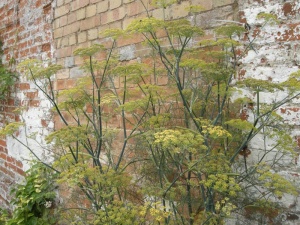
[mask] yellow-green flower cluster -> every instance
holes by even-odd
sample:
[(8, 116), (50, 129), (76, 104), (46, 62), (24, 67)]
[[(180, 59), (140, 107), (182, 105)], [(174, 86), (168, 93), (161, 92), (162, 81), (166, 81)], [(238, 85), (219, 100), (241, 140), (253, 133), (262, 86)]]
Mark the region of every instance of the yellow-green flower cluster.
[(102, 209), (97, 212), (97, 217), (94, 221), (93, 225), (112, 225), (110, 224), (119, 225), (138, 225), (145, 221), (144, 220), (144, 219), (139, 216), (139, 214), (140, 208), (131, 203), (126, 203), (119, 201), (114, 201), (109, 204), (105, 206), (104, 205)]
[(152, 219), (153, 218), (154, 221), (161, 222), (163, 221), (163, 219), (167, 218), (172, 214), (166, 210), (165, 207), (162, 206), (161, 202), (146, 202), (142, 208), (141, 212), (140, 210), (140, 215), (144, 217), (145, 216), (147, 215), (147, 211), (150, 215)]
[(151, 18), (146, 18), (141, 20), (139, 19), (132, 22), (127, 28), (127, 32), (131, 33), (135, 33), (154, 32), (161, 28), (162, 28), (163, 22), (163, 20), (160, 20), (153, 17), (149, 17)]
[(64, 90), (59, 93), (59, 97), (64, 100), (62, 102), (57, 105), (62, 109), (69, 111), (81, 109), (83, 109), (88, 102), (90, 102), (90, 96), (85, 90), (80, 87), (76, 87), (66, 90)]
[(295, 186), (289, 181), (285, 179), (285, 178), (271, 170), (269, 166), (267, 165), (262, 165), (262, 167), (258, 169), (257, 170), (260, 176), (258, 178), (259, 181), (262, 181), (264, 187), (271, 191), (272, 193), (278, 197), (282, 197), (284, 193), (288, 193), (293, 195), (297, 195), (297, 190)]
[(222, 138), (220, 139), (227, 138), (231, 138), (232, 136), (228, 131), (224, 129), (220, 126), (202, 126), (203, 130), (203, 133), (208, 135), (212, 138), (215, 139)]
[(102, 34), (104, 37), (110, 37), (115, 40), (121, 37), (126, 37), (126, 32), (125, 34), (124, 30), (119, 29), (115, 28), (113, 28), (105, 30)]
[(114, 101), (115, 103), (116, 97), (114, 94), (110, 93), (109, 93), (103, 96), (102, 97), (100, 101), (100, 104), (101, 106), (106, 105), (111, 105)]
[(207, 179), (204, 181), (201, 182), (206, 186), (206, 187), (211, 188), (217, 192), (222, 193), (226, 195), (234, 197), (235, 196), (237, 196), (237, 194), (241, 189), (241, 188), (238, 183), (237, 184), (234, 178), (226, 174), (210, 174), (212, 175), (208, 175)]
[(172, 116), (168, 113), (163, 113), (153, 116), (150, 118), (148, 120), (145, 124), (153, 128), (158, 128), (163, 126), (170, 121), (171, 117)]
[(155, 133), (154, 136), (155, 140), (154, 143), (161, 146), (163, 149), (167, 149), (171, 151), (173, 153), (182, 153), (185, 151), (195, 153), (205, 149), (207, 148), (203, 145), (204, 139), (201, 135), (190, 130), (176, 130), (170, 129), (168, 130), (163, 130), (165, 131)]
[(231, 212), (235, 209), (236, 209), (236, 206), (229, 202), (229, 198), (226, 197), (220, 201), (217, 201), (215, 205), (215, 208), (217, 212), (227, 217), (230, 216)]
[[(104, 201), (109, 200), (124, 190), (129, 186), (131, 180), (130, 176), (124, 173), (115, 171), (104, 166), (102, 167), (102, 171), (101, 173), (98, 167), (90, 167), (85, 163), (77, 163), (77, 164), (70, 166), (61, 173), (58, 182), (61, 183), (65, 183), (72, 187), (72, 186), (76, 186), (80, 184), (82, 190), (86, 189), (90, 192), (94, 193), (94, 195), (99, 197)], [(93, 181), (93, 183), (89, 184), (84, 183), (86, 180)]]
[(83, 56), (92, 56), (97, 53), (104, 49), (103, 45), (97, 44), (95, 44), (91, 46), (86, 48), (79, 48), (74, 51), (74, 55), (85, 57)]
[(202, 159), (201, 160), (200, 168), (199, 169), (203, 172), (207, 174), (216, 174), (229, 173), (232, 171), (230, 163), (227, 157), (222, 153), (218, 153), (212, 152), (210, 155), (206, 156)]
[(7, 135), (12, 135), (19, 130), (20, 127), (24, 125), (24, 123), (20, 122), (14, 122), (10, 123), (4, 127), (4, 128), (0, 130), (0, 137), (5, 137)]
[(89, 131), (86, 127), (74, 126), (66, 126), (68, 127), (64, 127), (59, 130), (53, 132), (45, 138), (48, 144), (49, 143), (54, 142), (61, 145), (68, 146), (79, 141), (80, 142), (85, 142), (88, 138), (88, 137), (92, 138), (89, 135), (91, 131)]

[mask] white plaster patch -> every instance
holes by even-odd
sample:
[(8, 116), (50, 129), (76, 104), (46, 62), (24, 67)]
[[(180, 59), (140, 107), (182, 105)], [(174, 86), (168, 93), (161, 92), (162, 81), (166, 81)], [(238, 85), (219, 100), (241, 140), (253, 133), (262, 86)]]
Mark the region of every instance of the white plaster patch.
[[(47, 150), (47, 145), (45, 142), (44, 138), (52, 129), (54, 127), (53, 122), (48, 125), (48, 127), (44, 127), (42, 124), (42, 120), (50, 120), (51, 116), (50, 109), (51, 105), (47, 98), (45, 97), (43, 93), (39, 91), (37, 98), (39, 101), (39, 107), (28, 107), (28, 109), (23, 111), (21, 115), (21, 119), (26, 125), (26, 127), (21, 127), (18, 133), (17, 138), (23, 143), (33, 149), (39, 158), (47, 162), (51, 161), (52, 158)], [(12, 156), (18, 160), (22, 161), (24, 169), (26, 171), (29, 167), (29, 161), (36, 158), (26, 147), (16, 140), (11, 137), (7, 137), (7, 143), (8, 155)], [(25, 93), (18, 93), (18, 97), (20, 101), (27, 104), (28, 100), (26, 97)], [(31, 89), (24, 92), (37, 91), (37, 89)], [(34, 87), (34, 83), (30, 83), (30, 87)]]
[(282, 107), (278, 112), (283, 118), (285, 122), (286, 123), (291, 125), (295, 125), (299, 126), (300, 124), (300, 110), (299, 106), (295, 106), (291, 107)]
[(120, 58), (119, 58), (121, 61), (126, 60), (131, 60), (135, 58), (135, 49), (136, 49), (135, 45), (130, 45), (120, 48)]
[(280, 12), (280, 9), (281, 7), (279, 3), (275, 3), (274, 5), (266, 3), (269, 1), (265, 1), (265, 2), (264, 6), (253, 7), (253, 4), (249, 5), (248, 8), (244, 8), (243, 10), (245, 14), (245, 18), (247, 19), (247, 23), (252, 24), (263, 24), (264, 22), (264, 20), (262, 19), (258, 19), (257, 16), (261, 13), (276, 13)]
[[(255, 49), (250, 49), (245, 57), (241, 59), (242, 68), (240, 68), (241, 74), (245, 77), (267, 80), (277, 83), (286, 81), (291, 73), (298, 71), (300, 67), (300, 52), (299, 41), (295, 36), (300, 34), (300, 19), (300, 15), (284, 14), (283, 8), (284, 4), (290, 4), (295, 5), (292, 9), (296, 11), (300, 9), (300, 1), (285, 1), (281, 0), (275, 1), (266, 0), (258, 2), (241, 0), (239, 2), (240, 10), (244, 12), (245, 19), (252, 29), (249, 32), (250, 41), (254, 40), (251, 46)], [(278, 162), (280, 165), (278, 173), (293, 182), (297, 179), (296, 185), (300, 186), (299, 176), (300, 164), (300, 157), (296, 158), (288, 155), (284, 157), (275, 149), (267, 154), (263, 161), (272, 162), (277, 159), (281, 159)], [(285, 123), (296, 127), (291, 133), (293, 137), (300, 137), (300, 98), (295, 98), (290, 103), (280, 106), (277, 112), (283, 119)], [(265, 138), (262, 134), (260, 134), (252, 139), (248, 147), (252, 151), (249, 159), (254, 163), (274, 146), (274, 140)], [(260, 92), (260, 102), (272, 104), (273, 102), (277, 102), (291, 96), (285, 91), (276, 91), (273, 93)], [(280, 203), (290, 210), (300, 210), (300, 197), (288, 195), (284, 195), (282, 199), (272, 199)], [(268, 13), (275, 14), (280, 21), (280, 24), (265, 24), (265, 20), (256, 18), (261, 13)], [(255, 103), (256, 101), (256, 95), (247, 91), (243, 91), (243, 95), (249, 97)], [(253, 122), (256, 113), (249, 110), (249, 121)], [(282, 221), (282, 224), (299, 224), (299, 220), (294, 221)], [(240, 218), (242, 224), (248, 223), (246, 219)], [(294, 177), (290, 174), (299, 174), (298, 177)], [(254, 105), (254, 111), (256, 108), (256, 103)], [(293, 204), (293, 209), (290, 208)]]

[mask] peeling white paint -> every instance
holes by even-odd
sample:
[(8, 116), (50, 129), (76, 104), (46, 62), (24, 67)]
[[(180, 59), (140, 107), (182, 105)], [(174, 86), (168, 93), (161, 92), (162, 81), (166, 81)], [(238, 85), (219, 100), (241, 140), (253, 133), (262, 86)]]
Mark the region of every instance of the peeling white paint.
[(120, 51), (119, 55), (120, 53), (120, 61), (126, 60), (130, 60), (135, 58), (135, 52), (136, 48), (135, 45), (130, 45), (120, 48), (119, 52)]
[[(37, 91), (39, 89), (31, 82), (27, 78), (24, 74), (19, 77), (19, 83), (29, 83), (31, 89), (27, 90), (19, 90), (14, 96), (18, 101), (18, 105), (24, 107), (25, 109), (20, 116), (22, 122), (26, 123), (26, 127), (21, 127), (18, 133), (18, 139), (31, 148), (36, 152), (38, 157), (48, 162), (51, 158), (45, 147), (47, 146), (44, 139), (54, 127), (53, 121), (45, 124), (41, 121), (51, 121), (51, 111), (50, 113), (51, 104), (41, 91)], [(50, 30), (45, 30), (44, 25), (51, 22), (52, 14), (46, 15), (43, 11), (43, 7), (36, 7), (36, 0), (29, 0), (25, 1), (25, 5), (22, 9), (22, 19), (20, 19), (20, 25), (27, 28), (16, 32), (16, 37), (22, 37), (22, 42), (33, 41), (32, 46), (28, 46), (28, 48), (36, 46), (38, 49), (34, 52), (30, 52), (31, 55), (26, 55), (23, 59), (19, 55), (15, 55), (16, 59), (20, 61), (29, 57), (36, 58), (43, 60), (45, 67), (50, 61), (54, 62), (54, 58), (49, 60), (49, 52), (42, 52), (41, 45), (51, 41), (52, 36), (51, 35)], [(17, 160), (22, 161), (24, 169), (25, 170), (29, 168), (29, 160), (36, 159), (30, 151), (20, 143), (10, 137), (7, 137), (7, 146), (8, 154)], [(37, 96), (33, 99), (38, 102), (36, 107), (30, 107), (30, 100), (26, 97), (26, 93), (37, 92)], [(54, 55), (54, 43), (51, 42), (50, 57)], [(42, 24), (36, 24), (36, 21), (40, 21), (42, 17)], [(15, 6), (20, 3), (16, 2), (11, 5)], [(55, 4), (55, 1), (51, 1), (53, 8)], [(3, 62), (7, 63), (4, 58)], [(47, 1), (43, 1), (44, 5)], [(16, 54), (20, 54), (18, 50)], [(40, 86), (43, 83), (39, 83)]]
[[(295, 14), (289, 14), (283, 11), (285, 4), (289, 4), (294, 5), (292, 10), (300, 10), (300, 1), (286, 1), (280, 0), (276, 1), (266, 0), (258, 2), (244, 0), (240, 0), (239, 3), (240, 10), (244, 12), (244, 18), (251, 27), (248, 35), (250, 40), (253, 40), (253, 49), (249, 50), (243, 59), (241, 60), (242, 64), (243, 77), (248, 77), (265, 80), (270, 80), (273, 82), (278, 83), (286, 81), (291, 73), (298, 71), (300, 68), (300, 52), (299, 41), (294, 37), (300, 34), (300, 17), (298, 12)], [(280, 106), (277, 112), (282, 118), (285, 123), (294, 126), (295, 129), (291, 131), (291, 135), (296, 138), (300, 137), (300, 97), (287, 104)], [(289, 180), (294, 181), (296, 185), (300, 185), (300, 159), (289, 156), (285, 156), (280, 160), (281, 166), (277, 172)], [(272, 139), (264, 139), (263, 135), (261, 134), (252, 139), (249, 148), (252, 152), (250, 156), (253, 163), (269, 149), (274, 145)], [(274, 200), (282, 204), (288, 208), (288, 211), (294, 213), (300, 218), (299, 210), (300, 208), (300, 197), (289, 195), (285, 195), (282, 199)], [(273, 93), (260, 93), (260, 103), (271, 103), (289, 97), (287, 92), (283, 91), (276, 91)], [(256, 17), (261, 13), (271, 13), (276, 15), (280, 22), (279, 24), (265, 24), (264, 20)], [(292, 221), (287, 219), (287, 212), (279, 216), (280, 224), (288, 225), (293, 224), (299, 224), (299, 220)], [(263, 159), (270, 162), (276, 158), (281, 157), (275, 149)], [(256, 96), (244, 90), (243, 94), (256, 102)], [(243, 218), (237, 216), (238, 220), (243, 221), (243, 224), (255, 224)], [(249, 114), (249, 120), (254, 120), (254, 115), (250, 109)], [(230, 224), (238, 224), (236, 220), (232, 220)]]
[[(54, 127), (54, 123), (49, 123), (47, 127), (42, 126), (42, 120), (51, 120), (51, 115), (50, 110), (51, 104), (41, 91), (39, 91), (37, 98), (39, 101), (39, 107), (29, 107), (21, 113), (21, 121), (27, 126), (20, 128), (17, 138), (22, 142), (34, 150), (38, 157), (48, 162), (51, 158), (50, 154), (46, 151), (47, 145), (44, 139)], [(16, 159), (23, 162), (23, 169), (26, 170), (29, 168), (29, 164), (30, 160), (35, 159), (32, 153), (25, 147), (20, 143), (11, 137), (7, 137), (7, 143), (8, 155), (12, 156)], [(28, 101), (25, 94), (21, 92), (17, 96), (22, 103), (25, 107)], [(27, 91), (35, 91), (38, 89), (31, 89)], [(30, 87), (34, 87), (34, 84), (31, 83)]]

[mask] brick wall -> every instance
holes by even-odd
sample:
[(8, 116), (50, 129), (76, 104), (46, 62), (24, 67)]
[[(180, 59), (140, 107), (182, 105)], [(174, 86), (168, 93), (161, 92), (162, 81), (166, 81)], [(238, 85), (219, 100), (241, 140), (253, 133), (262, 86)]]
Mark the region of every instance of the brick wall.
[[(0, 39), (3, 43), (3, 47), (4, 55), (2, 61), (8, 65), (12, 58), (17, 63), (28, 58), (38, 58), (46, 61), (53, 58), (51, 19), (52, 19), (52, 9), (51, 0), (7, 0), (5, 1), (0, 1)], [(21, 75), (16, 82), (15, 86), (11, 88), (11, 92), (6, 100), (1, 102), (0, 122), (2, 126), (8, 122), (14, 121), (18, 121), (22, 118), (25, 122), (29, 122), (27, 132), (31, 132), (38, 131), (37, 138), (45, 133), (42, 128), (50, 125), (45, 118), (49, 109), (46, 103), (45, 99), (41, 99), (37, 89)], [(14, 183), (22, 178), (24, 172), (28, 166), (25, 160), (31, 155), (14, 140), (8, 139), (6, 140), (0, 140), (0, 207), (8, 207), (9, 195), (10, 190)], [(29, 107), (22, 115), (18, 115), (13, 112), (19, 106)], [(19, 137), (25, 139), (25, 129), (20, 131)], [(13, 70), (15, 65), (11, 65)]]
[[(148, 10), (149, 15), (158, 18), (163, 18), (163, 13), (162, 9), (154, 8), (151, 4), (151, 0), (143, 0), (143, 3), (139, 0), (116, 0), (112, 1), (108, 0), (76, 0), (68, 1), (57, 1), (54, 11), (53, 30), (53, 36), (55, 48), (54, 56), (57, 63), (63, 66), (63, 70), (56, 74), (55, 87), (58, 91), (65, 89), (73, 85), (78, 78), (86, 74), (80, 70), (80, 65), (83, 60), (79, 57), (73, 57), (73, 51), (81, 47), (86, 47), (96, 43), (106, 46), (110, 46), (111, 42), (110, 38), (103, 38), (100, 33), (109, 28), (118, 28), (125, 29), (134, 19), (145, 18)], [(238, 17), (237, 5), (234, 0), (184, 0), (179, 4), (175, 4), (165, 9), (165, 15), (167, 19), (189, 17), (187, 18), (192, 19), (186, 8), (191, 5), (202, 5), (207, 10), (196, 16), (195, 20), (199, 26), (205, 26), (208, 30), (208, 37), (203, 38), (211, 37), (209, 30), (218, 24), (217, 20), (231, 20)], [(138, 34), (136, 37), (124, 40), (117, 40), (117, 50), (120, 55), (120, 60), (135, 60), (144, 56), (147, 52), (144, 45), (140, 43), (144, 40)], [(117, 125), (121, 122), (114, 119), (113, 123)], [(56, 127), (60, 127), (60, 122), (56, 121)], [(209, 18), (210, 20), (203, 20), (203, 18)], [(102, 59), (106, 56), (101, 55)]]
[[(244, 37), (245, 44), (254, 38), (253, 49), (249, 51), (242, 60), (242, 65), (237, 72), (237, 78), (248, 77), (267, 79), (277, 82), (284, 81), (290, 73), (297, 71), (300, 67), (299, 49), (300, 29), (300, 4), (298, 0), (286, 1), (234, 0), (182, 0), (179, 4), (166, 8), (164, 13), (167, 19), (186, 17), (207, 30), (207, 38), (213, 37), (211, 29), (227, 21), (235, 20), (250, 25), (249, 37)], [(100, 32), (108, 28), (126, 28), (133, 19), (146, 17), (146, 11), (140, 1), (118, 0), (111, 1), (107, 0), (94, 0), (68, 1), (57, 1), (55, 9), (53, 25), (54, 41), (56, 50), (55, 55), (57, 62), (66, 68), (57, 76), (57, 89), (65, 89), (83, 74), (78, 67), (81, 63), (80, 59), (72, 56), (72, 52), (79, 47), (88, 46), (94, 43), (106, 44), (108, 40), (101, 38)], [(117, 42), (120, 59), (133, 60), (139, 57), (143, 58), (144, 47), (138, 44), (142, 39), (138, 36), (129, 40), (124, 40)], [(286, 213), (282, 215), (282, 224), (298, 224), (300, 216), (299, 197), (285, 196), (282, 202), (288, 209)], [(295, 126), (294, 136), (299, 140), (300, 111), (299, 99), (292, 104), (283, 107), (279, 110), (286, 122)], [(289, 160), (279, 173), (299, 184), (299, 157), (291, 161)], [(260, 12), (275, 13), (280, 21), (279, 25), (265, 24), (256, 18)], [(163, 14), (162, 9), (157, 9), (150, 5), (148, 0), (142, 0), (150, 16), (161, 18)], [(185, 10), (188, 6), (201, 4), (206, 10), (193, 17)], [(237, 216), (236, 220), (231, 220), (232, 224), (240, 220), (247, 224), (244, 219)], [(269, 101), (275, 96), (265, 96), (264, 101)], [(285, 93), (275, 93), (278, 98)], [(255, 142), (260, 143), (255, 139), (252, 147), (255, 147)]]
[[(10, 59), (15, 59), (17, 63), (28, 58), (38, 58), (47, 63), (55, 61), (65, 67), (56, 77), (55, 86), (57, 90), (65, 89), (73, 85), (76, 79), (84, 74), (79, 68), (81, 60), (72, 55), (73, 51), (80, 47), (88, 46), (94, 43), (105, 43), (107, 39), (101, 39), (100, 32), (108, 28), (125, 28), (133, 19), (146, 17), (145, 5), (151, 16), (162, 18), (163, 13), (161, 9), (157, 9), (150, 5), (151, 0), (143, 0), (143, 4), (138, 0), (47, 0), (6, 0), (0, 2), (0, 38), (3, 42), (4, 57), (2, 62), (9, 64)], [(19, 137), (25, 141), (26, 133), (36, 133), (36, 139), (40, 144), (44, 144), (43, 138), (53, 127), (53, 121), (49, 112), (49, 104), (38, 91), (36, 87), (21, 74), (8, 99), (1, 103), (2, 108), (0, 121), (2, 126), (9, 121), (17, 121), (21, 118), (28, 126), (20, 130)], [(30, 153), (11, 138), (0, 141), (0, 206), (8, 206), (9, 196), (9, 191), (13, 184), (20, 179), (28, 166), (26, 159), (30, 158)], [(206, 10), (196, 18), (198, 25), (208, 28), (217, 23), (211, 19), (220, 19), (231, 20), (237, 17), (237, 7), (233, 0), (183, 0), (178, 4), (165, 10), (165, 15), (169, 19), (189, 16), (185, 8), (191, 5), (201, 4)], [(119, 51), (125, 59), (133, 59), (142, 55), (139, 45), (135, 45), (142, 40), (138, 38), (118, 42)], [(17, 115), (12, 111), (19, 106), (25, 106), (26, 110), (21, 116)], [(31, 146), (38, 147), (36, 143), (30, 142)], [(44, 157), (43, 151), (38, 156)]]
[[(300, 47), (299, 43), (300, 39), (300, 4), (298, 0), (286, 1), (267, 1), (269, 2), (252, 0), (250, 1), (240, 0), (239, 7), (240, 21), (243, 23), (248, 23), (251, 28), (248, 35), (245, 39), (255, 40), (251, 50), (250, 49), (242, 60), (242, 66), (239, 71), (239, 77), (252, 77), (260, 79), (269, 80), (276, 82), (282, 82), (286, 80), (290, 74), (299, 70), (300, 68)], [(283, 106), (280, 108), (279, 112), (283, 117), (286, 123), (292, 124), (295, 128), (294, 133), (295, 137), (299, 136), (300, 116), (300, 105), (299, 100), (296, 100), (291, 103)], [(271, 13), (277, 16), (278, 20), (278, 24), (270, 23), (264, 25), (264, 20), (256, 18), (259, 13)], [(274, 96), (263, 96), (262, 100), (267, 102), (274, 98)], [(277, 92), (275, 97), (280, 98), (286, 94), (282, 92)]]
[[(61, 73), (57, 75), (57, 89), (65, 89), (71, 83), (80, 75), (79, 67), (80, 59), (72, 56), (72, 52), (76, 49), (80, 47), (88, 46), (94, 43), (105, 43), (106, 39), (101, 38), (100, 32), (110, 28), (121, 28), (125, 29), (132, 20), (139, 18), (144, 18), (147, 14), (144, 6), (148, 9), (150, 16), (162, 18), (163, 14), (162, 9), (157, 9), (150, 5), (151, 0), (143, 0), (144, 7), (140, 0), (116, 0), (112, 1), (106, 0), (78, 0), (68, 1), (58, 0), (54, 11), (53, 32), (54, 42), (56, 50), (55, 55), (57, 62), (66, 68)], [(203, 5), (206, 9), (202, 14), (197, 15), (197, 24), (202, 25), (204, 24), (208, 27), (217, 22), (209, 21), (202, 21), (202, 18), (219, 19), (225, 19), (230, 20), (235, 17), (235, 8), (234, 0), (188, 0), (174, 6), (166, 8), (165, 13), (167, 19), (184, 17), (188, 16), (188, 12), (184, 9), (191, 5)], [(126, 51), (127, 58), (129, 54), (131, 59), (138, 57), (142, 54), (137, 43), (141, 42), (141, 37), (137, 37), (129, 40), (117, 42), (117, 46), (121, 55)]]
[[(271, 0), (267, 1), (255, 0), (239, 0), (239, 8), (240, 22), (249, 24), (251, 28), (248, 35), (244, 37), (246, 43), (249, 39), (254, 41), (252, 47), (243, 58), (241, 66), (238, 72), (238, 77), (252, 77), (265, 80), (270, 80), (276, 83), (285, 81), (292, 72), (297, 72), (300, 68), (300, 10), (300, 4), (298, 0), (282, 1), (275, 1)], [(293, 134), (295, 139), (299, 140), (300, 132), (300, 103), (298, 99), (281, 107), (278, 112), (283, 118), (285, 122), (294, 127)], [(300, 212), (299, 214), (300, 206), (299, 202), (300, 197), (294, 197), (286, 195), (282, 202), (288, 210), (281, 216), (281, 224), (299, 224)], [(299, 186), (300, 184), (299, 177), (300, 165), (299, 156), (294, 159), (283, 161), (280, 174), (293, 181)], [(276, 15), (278, 19), (278, 24), (271, 24), (273, 23), (264, 24), (264, 20), (256, 18), (259, 13), (270, 13)], [(270, 102), (274, 99), (279, 99), (286, 95), (286, 93), (277, 91), (271, 95), (262, 94), (260, 99), (265, 102)], [(255, 149), (257, 145), (262, 143), (263, 137), (257, 136), (252, 142), (250, 148)], [(253, 224), (253, 222), (244, 221), (244, 224)]]
[[(106, 44), (109, 40), (101, 37), (100, 32), (108, 28), (126, 28), (133, 19), (142, 18), (147, 15), (144, 5), (146, 7), (150, 16), (162, 18), (163, 13), (161, 9), (157, 9), (150, 5), (150, 0), (132, 0), (17, 0), (0, 1), (0, 39), (4, 41), (4, 62), (8, 62), (13, 56), (18, 62), (29, 57), (36, 57), (46, 61), (53, 61), (63, 65), (64, 69), (56, 75), (55, 86), (57, 90), (65, 89), (73, 85), (76, 79), (84, 75), (80, 68), (81, 60), (71, 54), (79, 47), (84, 47), (96, 43)], [(300, 33), (300, 4), (297, 0), (287, 1), (233, 0), (181, 0), (179, 4), (174, 5), (165, 9), (165, 15), (167, 19), (186, 17), (207, 30), (207, 39), (212, 37), (211, 29), (226, 20), (239, 20), (243, 23), (248, 22), (251, 27), (249, 38), (257, 37), (252, 50), (242, 59), (243, 65), (238, 72), (239, 76), (270, 79), (276, 82), (286, 79), (289, 74), (299, 69), (300, 61), (300, 49), (299, 45)], [(8, 100), (3, 106), (2, 118), (13, 120), (20, 119), (11, 111), (18, 105), (28, 106), (28, 110), (22, 116), (30, 125), (28, 129), (32, 132), (38, 131), (40, 140), (53, 126), (46, 99), (42, 99), (36, 88), (21, 75), (20, 79)], [(25, 155), (18, 144), (9, 139), (0, 141), (0, 206), (7, 204), (9, 187), (22, 173)], [(137, 36), (129, 40), (121, 40), (117, 44), (121, 59), (130, 60), (143, 56), (141, 38)], [(283, 107), (281, 111), (286, 120), (299, 128), (299, 102), (295, 102), (295, 104)], [(262, 26), (262, 22), (255, 17), (260, 12), (271, 12), (277, 14), (280, 20), (280, 25), (269, 25)], [(299, 176), (298, 159), (294, 159), (296, 163), (281, 171), (292, 180)], [(201, 4), (206, 10), (193, 17), (186, 12), (185, 7)], [(294, 198), (287, 201), (287, 206), (296, 205), (289, 211), (293, 213), (300, 210), (299, 204), (293, 204), (299, 200)], [(300, 132), (295, 129), (295, 138), (300, 137)]]

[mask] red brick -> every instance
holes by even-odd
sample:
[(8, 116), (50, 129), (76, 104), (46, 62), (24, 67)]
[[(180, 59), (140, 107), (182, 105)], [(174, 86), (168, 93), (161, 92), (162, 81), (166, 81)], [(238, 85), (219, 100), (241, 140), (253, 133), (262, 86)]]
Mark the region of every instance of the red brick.
[(239, 14), (239, 18), (241, 23), (246, 23), (247, 22), (245, 16), (245, 12), (244, 11), (240, 11)]
[(22, 169), (23, 167), (23, 165), (21, 161), (16, 160), (16, 166)]
[(4, 174), (9, 176), (13, 178), (14, 178), (14, 173), (8, 170), (4, 167), (0, 166), (0, 172), (1, 170), (3, 174), (4, 172)]
[(0, 146), (0, 152), (2, 152), (7, 153), (7, 149), (4, 147)]
[(65, 89), (65, 80), (57, 80), (56, 83), (56, 88), (57, 90), (61, 90)]
[(51, 11), (51, 3), (48, 4), (43, 7), (43, 13), (47, 15), (50, 15)]
[(23, 169), (17, 167), (16, 170), (17, 173), (22, 176), (25, 176), (25, 171), (24, 173)]
[(16, 107), (6, 105), (5, 107), (4, 105), (4, 109), (6, 113), (6, 117), (11, 117), (9, 116), (11, 112), (12, 114), (13, 112), (16, 108)]
[(15, 103), (15, 99), (8, 99), (7, 102), (8, 105), (14, 105)]
[(239, 78), (243, 78), (247, 71), (244, 69), (243, 69), (239, 71)]
[(12, 163), (10, 164), (15, 164), (15, 159), (13, 157), (9, 156), (7, 156), (7, 162)]
[(29, 102), (29, 106), (32, 107), (39, 107), (40, 105), (40, 100), (30, 100)]
[(65, 84), (65, 88), (68, 88), (66, 89), (74, 87), (76, 83), (76, 80), (74, 79), (69, 79), (67, 80), (66, 80)]
[(7, 41), (8, 46), (9, 45), (11, 45), (15, 44), (15, 39), (13, 38), (9, 39)]
[(38, 27), (42, 24), (42, 20), (44, 19), (40, 18), (37, 18), (36, 20), (35, 18), (34, 24), (38, 26)]
[(0, 159), (2, 159), (6, 161), (7, 157), (7, 155), (1, 152), (0, 155)]
[(51, 44), (50, 43), (46, 43), (42, 45), (42, 52), (49, 52), (51, 49)]
[(13, 164), (11, 163), (7, 163), (6, 167), (7, 165), (7, 168), (9, 168), (16, 172), (17, 171), (17, 167)]
[(18, 49), (23, 49), (27, 47), (28, 43), (27, 41), (23, 42), (18, 44)]
[(35, 92), (25, 92), (26, 97), (32, 99), (36, 98), (38, 95), (38, 91), (33, 91)]
[(21, 83), (20, 82), (19, 87), (21, 91), (30, 89), (30, 84), (28, 83)]
[(36, 46), (30, 48), (30, 53), (33, 53), (31, 54), (37, 53), (38, 49), (38, 47)]
[(16, 122), (20, 122), (21, 120), (19, 115), (13, 115), (15, 116), (15, 120)]
[(20, 51), (19, 56), (21, 58), (23, 58), (29, 55), (29, 51), (30, 53), (29, 49), (25, 49), (27, 50)]
[(296, 13), (295, 9), (294, 11), (293, 8), (295, 5), (290, 3), (285, 3), (282, 8), (283, 11), (285, 16), (291, 15), (295, 15)]
[(41, 119), (41, 124), (43, 127), (47, 127), (49, 123), (49, 121), (44, 119)]
[(6, 140), (0, 139), (0, 146), (6, 147)]
[(300, 23), (295, 23), (291, 24), (288, 24), (288, 26), (289, 28), (285, 30), (283, 34), (282, 35), (279, 31), (277, 34), (277, 37), (275, 37), (276, 40), (281, 42), (282, 41), (295, 41), (300, 40), (300, 34), (298, 34), (300, 29)]

